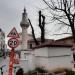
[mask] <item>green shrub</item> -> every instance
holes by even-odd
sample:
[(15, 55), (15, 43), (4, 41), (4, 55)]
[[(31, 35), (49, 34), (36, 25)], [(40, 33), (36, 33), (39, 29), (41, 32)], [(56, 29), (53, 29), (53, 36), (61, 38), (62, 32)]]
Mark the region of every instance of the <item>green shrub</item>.
[[(29, 71), (23, 75), (37, 75), (37, 72), (40, 73), (48, 73), (47, 70), (46, 70), (43, 68), (37, 67), (39, 68), (35, 68), (35, 70)], [(41, 75), (42, 74), (40, 74), (40, 75)]]
[(75, 72), (73, 71), (66, 71), (66, 74), (64, 75), (75, 75)]
[(48, 71), (43, 68), (38, 67), (34, 69), (36, 70), (34, 71), (37, 71), (39, 73), (47, 73)]
[(37, 75), (37, 72), (33, 71), (28, 71), (28, 72), (23, 75)]

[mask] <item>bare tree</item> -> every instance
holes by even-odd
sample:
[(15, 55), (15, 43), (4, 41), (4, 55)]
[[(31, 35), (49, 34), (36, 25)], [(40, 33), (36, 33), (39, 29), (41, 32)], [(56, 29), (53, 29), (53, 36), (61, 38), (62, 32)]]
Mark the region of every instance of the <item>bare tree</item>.
[[(71, 28), (73, 40), (74, 40), (74, 49), (75, 47), (75, 0), (43, 0), (44, 2), (50, 10), (50, 14), (53, 15), (51, 17), (54, 23), (54, 21), (56, 21), (60, 24), (62, 25), (60, 26), (65, 26), (65, 25)], [(73, 53), (73, 58), (75, 62), (75, 53)], [(74, 66), (75, 68), (75, 63)]]
[(50, 10), (50, 14), (52, 14), (51, 18), (53, 19), (51, 20), (55, 20), (53, 22), (57, 20), (59, 24), (61, 24), (62, 25), (63, 23), (63, 27), (65, 25), (70, 27), (72, 32), (73, 40), (74, 38), (74, 44), (75, 42), (75, 0), (43, 0), (46, 5), (47, 5)]
[(32, 35), (36, 45), (38, 45), (39, 44), (35, 36), (34, 29), (31, 23), (30, 19), (28, 19), (32, 30)]
[(39, 11), (39, 26), (41, 30), (41, 43), (44, 43), (45, 41), (45, 16), (41, 14), (41, 11)]
[[(41, 11), (39, 11), (39, 25), (41, 32), (41, 43), (44, 43), (45, 41), (45, 16), (41, 15)], [(30, 19), (28, 19), (32, 30), (32, 35), (36, 45), (39, 45), (39, 43), (36, 38), (35, 36), (34, 29), (31, 23)]]

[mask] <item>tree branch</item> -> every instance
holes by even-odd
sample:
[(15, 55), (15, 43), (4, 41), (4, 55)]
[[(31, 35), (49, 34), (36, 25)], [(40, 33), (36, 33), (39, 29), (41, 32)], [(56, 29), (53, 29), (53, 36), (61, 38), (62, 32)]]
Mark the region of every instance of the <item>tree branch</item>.
[(36, 45), (38, 45), (39, 44), (36, 38), (35, 37), (34, 29), (31, 23), (30, 19), (28, 19), (32, 30), (32, 35)]
[(70, 25), (66, 23), (63, 21), (62, 21), (56, 17), (53, 18), (55, 19), (68, 26), (70, 26)]
[(55, 35), (60, 35), (69, 34), (73, 34), (71, 33), (61, 33), (59, 34), (52, 34)]

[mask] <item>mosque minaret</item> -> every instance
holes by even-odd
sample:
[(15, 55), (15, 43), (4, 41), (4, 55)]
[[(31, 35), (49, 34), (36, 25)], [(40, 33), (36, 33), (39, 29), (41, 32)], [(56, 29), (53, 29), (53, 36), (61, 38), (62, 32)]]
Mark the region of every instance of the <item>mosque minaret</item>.
[(22, 14), (22, 22), (21, 20), (20, 25), (22, 29), (22, 47), (21, 45), (22, 49), (23, 50), (27, 50), (27, 44), (28, 38), (27, 40), (28, 37), (27, 30), (29, 26), (29, 22), (27, 16), (26, 9), (24, 7), (24, 12)]

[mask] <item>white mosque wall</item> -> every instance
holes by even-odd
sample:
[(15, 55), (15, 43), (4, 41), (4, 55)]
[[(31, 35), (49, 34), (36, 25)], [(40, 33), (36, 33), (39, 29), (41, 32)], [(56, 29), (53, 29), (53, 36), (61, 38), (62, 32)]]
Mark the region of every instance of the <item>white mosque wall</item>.
[(72, 60), (73, 62), (72, 52), (70, 48), (63, 47), (59, 48), (61, 47), (54, 48), (56, 47), (52, 47), (48, 48), (50, 47), (46, 47), (44, 48), (39, 48), (34, 50), (36, 60), (35, 58), (36, 63), (35, 61), (36, 68), (37, 67), (43, 67), (47, 69), (52, 69), (60, 67), (73, 68), (73, 65)]

